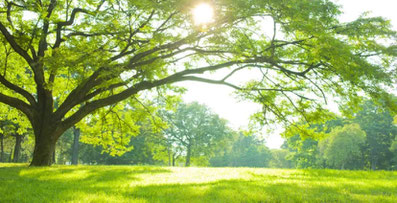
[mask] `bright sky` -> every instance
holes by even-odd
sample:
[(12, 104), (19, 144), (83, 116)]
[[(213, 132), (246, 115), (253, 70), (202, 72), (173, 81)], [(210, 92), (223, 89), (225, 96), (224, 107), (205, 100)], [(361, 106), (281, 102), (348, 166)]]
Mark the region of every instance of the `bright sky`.
[[(178, 84), (189, 88), (183, 98), (187, 102), (197, 101), (210, 107), (214, 112), (218, 114), (223, 118), (228, 120), (231, 127), (236, 130), (240, 128), (246, 128), (249, 120), (249, 116), (256, 111), (259, 107), (255, 104), (247, 102), (239, 102), (232, 94), (233, 89), (223, 86), (194, 82), (184, 82)], [(344, 13), (341, 17), (341, 21), (350, 21), (356, 19), (362, 12), (371, 11), (370, 16), (382, 16), (388, 19), (392, 20), (393, 25), (395, 30), (397, 30), (397, 0), (336, 0), (337, 3), (344, 7), (342, 9)], [(266, 141), (269, 148), (280, 148), (284, 140), (279, 134), (282, 130), (282, 129), (271, 134), (265, 134)]]

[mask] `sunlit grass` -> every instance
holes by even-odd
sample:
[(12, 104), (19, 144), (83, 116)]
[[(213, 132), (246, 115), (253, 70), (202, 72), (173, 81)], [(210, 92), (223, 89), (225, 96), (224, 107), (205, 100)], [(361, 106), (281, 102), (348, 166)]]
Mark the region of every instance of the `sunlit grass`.
[(359, 171), (313, 170), (257, 169), (253, 168), (197, 168), (125, 166), (58, 166), (39, 168), (28, 168), (27, 165), (0, 164), (0, 202), (397, 202), (397, 172), (391, 172), (379, 171), (375, 172)]

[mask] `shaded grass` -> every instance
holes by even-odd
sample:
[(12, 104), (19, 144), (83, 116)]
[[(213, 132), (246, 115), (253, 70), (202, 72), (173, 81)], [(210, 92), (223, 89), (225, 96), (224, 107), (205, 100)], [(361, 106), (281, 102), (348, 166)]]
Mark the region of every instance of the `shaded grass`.
[(397, 202), (397, 172), (375, 171), (377, 172), (361, 171), (309, 170), (260, 169), (254, 168), (184, 168), (129, 166), (58, 166), (38, 168), (33, 167), (29, 168), (25, 165), (7, 164), (0, 164), (0, 202)]

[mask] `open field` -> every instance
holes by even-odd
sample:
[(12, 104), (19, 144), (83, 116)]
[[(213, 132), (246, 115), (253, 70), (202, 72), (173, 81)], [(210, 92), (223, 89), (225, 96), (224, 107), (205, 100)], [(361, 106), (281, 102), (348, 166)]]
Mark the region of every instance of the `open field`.
[(5, 164), (0, 164), (0, 202), (397, 202), (397, 172), (391, 172), (379, 171), (375, 172), (359, 171), (264, 169), (254, 168), (185, 168), (126, 166), (58, 166), (39, 168), (29, 168), (25, 165)]

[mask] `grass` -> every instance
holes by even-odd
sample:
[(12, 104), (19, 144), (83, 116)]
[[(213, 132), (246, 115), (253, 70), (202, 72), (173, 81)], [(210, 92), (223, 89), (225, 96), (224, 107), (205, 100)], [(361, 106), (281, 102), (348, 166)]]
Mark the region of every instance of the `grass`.
[(19, 164), (0, 164), (0, 202), (397, 202), (397, 172), (375, 171), (377, 172), (361, 171), (315, 170), (294, 170), (247, 168), (197, 168), (125, 166), (57, 166), (37, 168)]

